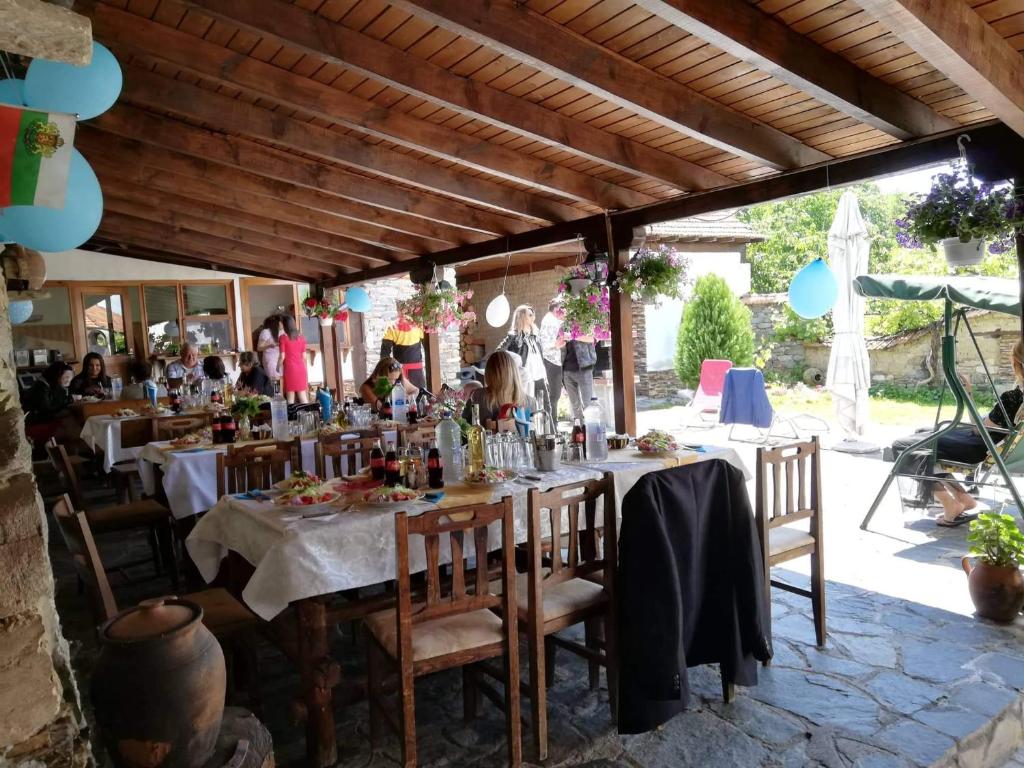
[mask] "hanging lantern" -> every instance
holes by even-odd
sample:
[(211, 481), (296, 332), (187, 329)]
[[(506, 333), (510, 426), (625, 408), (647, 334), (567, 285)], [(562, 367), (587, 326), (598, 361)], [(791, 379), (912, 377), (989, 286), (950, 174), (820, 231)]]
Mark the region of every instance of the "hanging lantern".
[(813, 319), (823, 316), (834, 304), (838, 295), (838, 284), (832, 271), (824, 260), (819, 257), (801, 269), (794, 277), (790, 285), (788, 296), (790, 305), (795, 313), (805, 319)]

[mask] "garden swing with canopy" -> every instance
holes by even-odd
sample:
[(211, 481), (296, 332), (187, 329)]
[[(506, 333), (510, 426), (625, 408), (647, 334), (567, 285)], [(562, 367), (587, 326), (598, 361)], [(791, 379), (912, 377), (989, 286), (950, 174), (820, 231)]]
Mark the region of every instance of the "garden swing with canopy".
[[(915, 455), (920, 456), (923, 450), (930, 449), (934, 462), (937, 439), (961, 425), (965, 410), (988, 450), (988, 456), (979, 467), (990, 462), (992, 466), (982, 470), (982, 478), (973, 478), (974, 485), (994, 485), (986, 481), (993, 467), (998, 472), (1018, 509), (1024, 512), (1024, 506), (1010, 474), (1024, 474), (1024, 431), (1014, 415), (1006, 413), (967, 316), (972, 308), (1004, 313), (1020, 319), (1021, 310), (1019, 287), (1013, 280), (971, 276), (958, 277), (944, 276), (863, 275), (854, 279), (854, 291), (867, 298), (919, 301), (944, 300), (943, 333), (941, 346), (943, 381), (936, 418), (936, 429), (898, 455), (889, 474), (860, 525), (865, 531), (894, 479), (899, 476), (923, 480), (935, 480), (932, 476), (909, 474), (899, 471)], [(998, 448), (984, 424), (984, 418), (956, 372), (956, 335), (962, 323), (966, 328), (1007, 425), (1007, 436)], [(956, 400), (952, 420), (939, 422), (943, 397), (947, 385)]]

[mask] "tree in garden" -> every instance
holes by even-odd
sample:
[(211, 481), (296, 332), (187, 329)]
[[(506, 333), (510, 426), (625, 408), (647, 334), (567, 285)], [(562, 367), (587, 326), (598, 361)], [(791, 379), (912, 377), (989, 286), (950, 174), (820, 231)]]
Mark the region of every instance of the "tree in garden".
[(679, 379), (687, 386), (695, 387), (699, 381), (701, 364), (706, 359), (727, 359), (739, 366), (752, 365), (754, 350), (754, 337), (750, 312), (732, 292), (725, 280), (717, 275), (709, 274), (699, 278), (694, 289), (692, 298), (685, 306), (678, 334), (675, 367)]

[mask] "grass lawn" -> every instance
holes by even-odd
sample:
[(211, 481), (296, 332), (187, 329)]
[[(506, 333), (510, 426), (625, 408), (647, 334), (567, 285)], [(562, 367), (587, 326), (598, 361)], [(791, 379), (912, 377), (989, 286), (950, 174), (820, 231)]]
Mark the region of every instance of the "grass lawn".
[[(785, 388), (773, 386), (769, 388), (769, 398), (774, 408), (784, 416), (792, 416), (801, 413), (806, 413), (830, 421), (835, 421), (835, 412), (831, 395), (827, 390), (800, 386)], [(869, 416), (872, 422), (886, 425), (926, 426), (934, 423), (936, 407), (932, 404), (928, 405), (879, 397), (871, 397), (869, 408)], [(953, 412), (952, 407), (947, 406), (944, 410), (944, 416), (951, 417)], [(982, 410), (987, 413), (988, 408)]]

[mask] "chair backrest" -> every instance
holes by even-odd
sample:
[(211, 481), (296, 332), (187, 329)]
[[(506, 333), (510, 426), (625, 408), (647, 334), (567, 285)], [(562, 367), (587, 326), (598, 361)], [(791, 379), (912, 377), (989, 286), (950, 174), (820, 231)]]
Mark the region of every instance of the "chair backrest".
[(84, 505), (81, 487), (74, 465), (71, 461), (65, 447), (57, 442), (55, 437), (51, 437), (46, 444), (47, 454), (61, 481), (64, 490), (74, 504), (75, 508), (82, 509)]
[(163, 441), (181, 437), (187, 434), (199, 431), (206, 427), (210, 422), (210, 416), (182, 416), (176, 417), (153, 418), (152, 423), (152, 441)]
[(363, 437), (343, 438), (342, 433), (338, 433), (330, 435), (321, 436), (314, 447), (315, 471), (322, 478), (328, 478), (327, 467), (329, 461), (333, 472), (331, 476), (336, 478), (345, 475), (354, 475), (358, 471), (357, 458), (360, 459), (362, 467), (369, 466), (370, 452), (374, 445), (376, 438)]
[(120, 424), (121, 436), (121, 448), (141, 447), (145, 445), (153, 439), (153, 427), (152, 423), (153, 419), (146, 417), (140, 418), (132, 418), (121, 420)]
[(398, 438), (400, 447), (407, 447), (414, 444), (423, 444), (435, 439), (436, 435), (436, 425), (432, 424), (416, 424), (398, 428)]
[[(468, 505), (445, 510), (432, 510), (410, 518), (405, 511), (397, 513), (395, 519), (397, 554), (396, 572), (398, 587), (397, 631), (400, 668), (404, 670), (412, 666), (412, 634), (414, 625), (433, 619), (502, 606), (507, 638), (516, 630), (516, 591), (515, 587), (513, 509), (511, 496), (507, 496), (495, 503)], [(500, 523), (503, 594), (499, 595), (490, 591), (487, 562), (490, 549), (488, 525)], [(413, 537), (418, 538), (417, 545), (424, 548), (426, 566), (424, 598), (413, 604), (410, 559)], [(442, 578), (440, 562), (442, 536), (451, 547), (451, 580)], [(473, 539), (476, 561), (474, 570), (467, 569), (466, 534)]]
[[(616, 510), (612, 475), (607, 473), (600, 479), (574, 483), (556, 487), (546, 492), (531, 488), (528, 498), (528, 543), (530, 608), (541, 611), (543, 589), (574, 578), (581, 578), (603, 572), (605, 587), (611, 591), (617, 554)], [(602, 524), (598, 525), (596, 512), (598, 499), (602, 500)]]
[[(110, 415), (121, 409), (131, 409), (137, 412), (141, 412), (143, 407), (149, 404), (149, 399), (123, 399), (115, 400), (111, 399), (92, 402), (77, 401), (73, 404), (74, 408), (80, 415), (83, 422), (92, 416), (103, 415)], [(166, 402), (168, 398), (162, 398), (162, 402)]]
[(287, 441), (274, 441), (237, 446), (228, 444), (227, 453), (217, 453), (217, 490), (218, 498), (226, 494), (231, 494), (253, 490), (265, 490), (286, 477), (289, 470), (297, 471), (302, 469), (301, 450), (301, 440), (297, 437)]
[(708, 396), (720, 397), (723, 391), (726, 373), (734, 366), (730, 360), (707, 359), (702, 362), (700, 372), (699, 391)]
[[(757, 453), (755, 510), (759, 531), (765, 533), (771, 528), (805, 519), (810, 519), (810, 534), (819, 539), (821, 532), (821, 489), (820, 446), (817, 435), (809, 441), (769, 448), (759, 447)], [(762, 541), (767, 541), (767, 537), (762, 536)]]
[(76, 572), (86, 588), (94, 620), (97, 625), (113, 617), (118, 611), (116, 603), (85, 514), (76, 510), (69, 495), (65, 494), (56, 503), (53, 509), (54, 519), (72, 558)]

